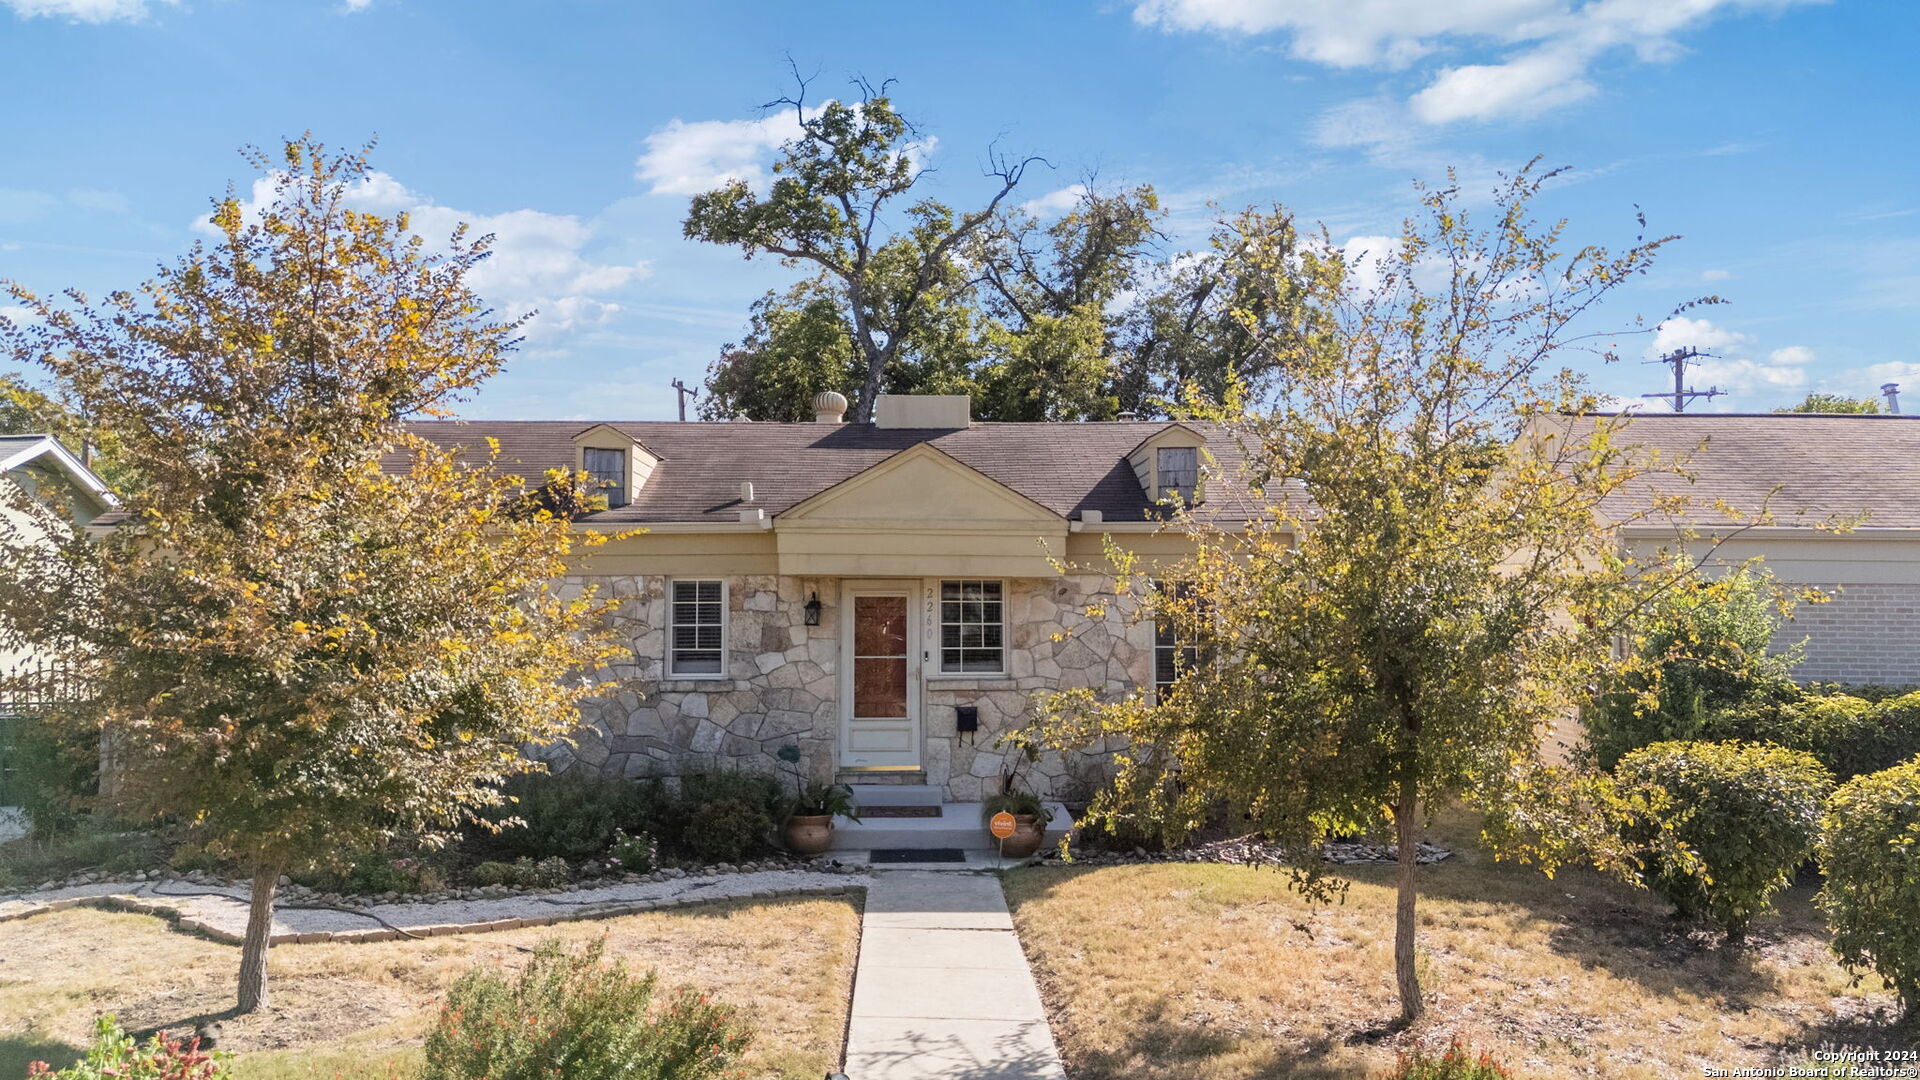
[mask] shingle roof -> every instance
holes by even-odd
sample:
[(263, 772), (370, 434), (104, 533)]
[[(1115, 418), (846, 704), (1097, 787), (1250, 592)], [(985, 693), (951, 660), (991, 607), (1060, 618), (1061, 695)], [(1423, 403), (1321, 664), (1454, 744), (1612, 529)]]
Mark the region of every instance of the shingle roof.
[[(1099, 510), (1108, 521), (1147, 521), (1152, 508), (1126, 457), (1146, 438), (1171, 425), (1166, 422), (1129, 421), (1102, 423), (975, 423), (964, 429), (881, 429), (868, 424), (705, 422), (607, 422), (651, 450), (661, 461), (630, 505), (594, 515), (593, 520), (609, 522), (737, 522), (741, 481), (753, 482), (756, 505), (776, 514), (919, 443), (929, 443), (968, 466), (1065, 517), (1076, 518), (1085, 510)], [(596, 424), (588, 421), (428, 421), (409, 424), (409, 430), (442, 445), (479, 448), (489, 436), (499, 441), (502, 464), (537, 479), (548, 468), (571, 468), (574, 461), (573, 436)], [(1238, 473), (1239, 455), (1231, 437), (1215, 438), (1206, 425), (1190, 425), (1205, 434), (1225, 473)], [(1235, 501), (1210, 489), (1209, 503), (1221, 518), (1233, 520)]]
[(5, 459), (21, 451), (34, 447), (46, 440), (47, 436), (38, 434), (24, 434), (22, 435), (0, 435), (0, 459)]
[(1712, 509), (1716, 499), (1749, 514), (1766, 505), (1782, 525), (1812, 526), (1830, 518), (1867, 514), (1859, 529), (1920, 527), (1920, 416), (1831, 414), (1636, 414), (1615, 438), (1618, 445), (1660, 450), (1663, 455), (1687, 458), (1691, 480), (1666, 474), (1630, 485), (1610, 505), (1621, 514), (1645, 511), (1655, 492), (1688, 496), (1690, 524), (1705, 526), (1728, 523), (1727, 516)]

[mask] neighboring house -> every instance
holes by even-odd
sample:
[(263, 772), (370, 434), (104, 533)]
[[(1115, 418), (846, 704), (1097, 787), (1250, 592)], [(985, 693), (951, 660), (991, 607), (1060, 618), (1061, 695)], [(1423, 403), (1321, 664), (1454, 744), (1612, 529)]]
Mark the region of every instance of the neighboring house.
[[(965, 397), (881, 396), (873, 424), (842, 424), (843, 398), (833, 393), (817, 398), (818, 423), (417, 422), (410, 429), (439, 443), (476, 449), (495, 438), (504, 464), (532, 477), (567, 466), (594, 473), (611, 506), (578, 522), (579, 529), (646, 531), (583, 553), (569, 579), (622, 601), (616, 616), (631, 653), (607, 672), (629, 688), (585, 704), (577, 748), (554, 761), (632, 777), (714, 766), (775, 770), (780, 749), (796, 745), (811, 776), (926, 783), (951, 803), (979, 800), (1013, 764), (995, 739), (1023, 723), (1039, 692), (1085, 686), (1109, 695), (1151, 691), (1174, 671), (1174, 645), (1131, 618), (1125, 599), (1087, 616), (1113, 589), (1103, 546), (1108, 538), (1152, 561), (1184, 556), (1192, 542), (1166, 523), (1170, 495), (1197, 496), (1201, 516), (1221, 528), (1238, 529), (1256, 509), (1236, 481), (1239, 453), (1230, 435), (1211, 425), (1168, 422), (974, 423)], [(1622, 441), (1693, 456), (1694, 481), (1664, 486), (1695, 496), (1694, 525), (1708, 535), (1733, 531), (1705, 510), (1716, 497), (1753, 510), (1769, 500), (1783, 524), (1741, 532), (1717, 553), (1722, 561), (1761, 555), (1781, 579), (1830, 589), (1834, 603), (1803, 607), (1789, 634), (1810, 637), (1801, 678), (1920, 683), (1920, 417), (1765, 415), (1641, 416)], [(1101, 746), (1076, 756), (1043, 758), (1023, 779), (1039, 791), (1070, 797), (1102, 768)], [(1673, 522), (1645, 522), (1628, 530), (1631, 542), (1650, 547), (1675, 541)], [(1841, 534), (1815, 528), (1830, 516), (1867, 514), (1860, 528)], [(1641, 490), (1619, 505), (1647, 505)]]
[[(632, 653), (608, 672), (632, 689), (588, 704), (571, 762), (629, 777), (712, 765), (774, 770), (782, 747), (796, 745), (815, 778), (923, 782), (957, 803), (995, 793), (1011, 756), (994, 745), (999, 735), (1021, 724), (1039, 691), (1087, 686), (1116, 696), (1170, 678), (1174, 651), (1117, 604), (1089, 619), (1087, 605), (1112, 587), (1102, 544), (1109, 536), (1149, 557), (1178, 557), (1190, 543), (1162, 529), (1165, 500), (1178, 490), (1227, 528), (1244, 518), (1245, 502), (1231, 486), (1237, 460), (1233, 443), (1205, 426), (1166, 422), (972, 423), (967, 397), (881, 396), (873, 423), (842, 424), (843, 397), (823, 394), (817, 423), (420, 422), (410, 430), (443, 444), (478, 447), (489, 437), (498, 440), (502, 462), (534, 478), (549, 468), (582, 467), (599, 478), (611, 508), (582, 519), (581, 529), (647, 531), (585, 552), (570, 579), (622, 600), (617, 617)], [(1099, 764), (1048, 757), (1023, 772), (1023, 781), (1043, 793), (1065, 794)], [(1208, 450), (1220, 460), (1222, 479), (1202, 479)]]
[[(1696, 555), (1706, 555), (1713, 540), (1722, 541), (1710, 558), (1728, 566), (1756, 557), (1783, 583), (1817, 587), (1832, 598), (1827, 603), (1801, 604), (1775, 641), (1781, 647), (1805, 640), (1804, 659), (1794, 671), (1797, 680), (1920, 685), (1920, 416), (1893, 414), (1646, 414), (1636, 415), (1618, 441), (1687, 461), (1690, 482), (1669, 477), (1635, 487), (1616, 503), (1623, 514), (1648, 510), (1652, 491), (1689, 496), (1690, 506), (1684, 522), (1655, 517), (1627, 527), (1628, 538), (1642, 551), (1678, 547), (1686, 529), (1697, 534), (1690, 546)], [(1765, 506), (1776, 523), (1757, 527), (1742, 519)], [(1714, 508), (1722, 501), (1743, 517), (1732, 517)], [(1828, 527), (1836, 522), (1854, 525), (1841, 532)]]
[[(23, 491), (50, 506), (58, 507), (74, 528), (83, 528), (114, 508), (117, 502), (103, 481), (51, 436), (38, 434), (0, 435), (0, 484)], [(0, 690), (0, 808), (11, 804), (7, 789), (10, 781), (9, 754), (11, 720), (32, 710), (35, 702), (14, 700)], [(50, 661), (28, 648), (0, 649), (0, 675), (46, 666)], [(25, 523), (24, 515), (0, 502), (0, 513), (15, 523)], [(0, 820), (0, 832), (5, 830), (5, 822)]]

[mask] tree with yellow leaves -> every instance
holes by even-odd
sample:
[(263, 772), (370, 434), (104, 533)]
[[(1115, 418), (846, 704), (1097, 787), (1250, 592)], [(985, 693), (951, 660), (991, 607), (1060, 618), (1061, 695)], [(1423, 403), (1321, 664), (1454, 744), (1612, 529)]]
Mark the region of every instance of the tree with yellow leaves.
[(1506, 852), (1548, 859), (1565, 855), (1572, 816), (1539, 813), (1559, 778), (1543, 777), (1537, 752), (1547, 725), (1579, 708), (1612, 660), (1611, 639), (1627, 613), (1695, 569), (1688, 561), (1636, 562), (1624, 552), (1619, 529), (1634, 516), (1604, 510), (1610, 496), (1660, 470), (1616, 441), (1625, 420), (1592, 415), (1597, 402), (1561, 359), (1567, 349), (1612, 347), (1590, 324), (1596, 303), (1647, 269), (1665, 240), (1641, 238), (1623, 252), (1562, 247), (1562, 225), (1539, 226), (1528, 208), (1548, 177), (1530, 166), (1496, 191), (1491, 228), (1471, 225), (1455, 187), (1424, 192), (1423, 209), (1383, 251), (1345, 254), (1327, 238), (1273, 255), (1264, 268), (1276, 292), (1299, 297), (1292, 324), (1260, 335), (1279, 379), (1271, 397), (1227, 424), (1244, 451), (1254, 503), (1244, 531), (1208, 524), (1230, 495), (1222, 484), (1173, 524), (1195, 537), (1196, 554), (1150, 572), (1115, 546), (1116, 593), (1141, 597), (1143, 613), (1186, 646), (1183, 673), (1167, 694), (1108, 701), (1089, 691), (1057, 694), (1024, 739), (1033, 749), (1117, 746), (1118, 779), (1091, 806), (1090, 819), (1153, 829), (1169, 840), (1189, 834), (1222, 811), (1283, 844), (1303, 889), (1328, 894), (1320, 850), (1327, 837), (1389, 831), (1399, 844), (1394, 962), (1403, 1023), (1420, 1017), (1424, 1005), (1415, 960), (1418, 838), (1425, 814), (1458, 797), (1495, 813)]
[(564, 516), (528, 507), (520, 479), (408, 435), (408, 417), (442, 414), (500, 368), (522, 321), (496, 319), (466, 283), (490, 242), (459, 232), (430, 244), (405, 219), (355, 211), (354, 193), (370, 176), (366, 152), (341, 154), (304, 138), (248, 160), (272, 180), (273, 199), (250, 209), (230, 190), (211, 215), (218, 234), (138, 288), (93, 304), (76, 292), (64, 304), (9, 287), (34, 317), (6, 332), (7, 352), (48, 370), (138, 469), (144, 483), (126, 497), (124, 518), (97, 541), (71, 535), (49, 549), (19, 524), (0, 530), (0, 644), (39, 641), (83, 677), (84, 700), (58, 709), (55, 722), (103, 736), (117, 809), (186, 824), (248, 870), (253, 885), (237, 995), (243, 1013), (265, 1002), (267, 948), (278, 876), (398, 837), (442, 837), (494, 802), (503, 778), (536, 768), (520, 748), (564, 738), (608, 648), (595, 597), (563, 597), (553, 588), (577, 539)]

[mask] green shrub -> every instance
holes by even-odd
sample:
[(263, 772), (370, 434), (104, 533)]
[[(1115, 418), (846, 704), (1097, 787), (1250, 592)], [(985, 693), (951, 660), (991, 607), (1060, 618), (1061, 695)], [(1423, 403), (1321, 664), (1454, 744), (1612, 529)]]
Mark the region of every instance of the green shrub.
[(0, 888), (31, 886), (50, 880), (59, 880), (81, 870), (102, 870), (116, 875), (157, 868), (166, 861), (163, 840), (152, 832), (136, 830), (85, 815), (73, 831), (50, 834), (35, 833), (0, 845)]
[(648, 834), (629, 835), (622, 831), (616, 831), (615, 840), (610, 851), (610, 857), (617, 865), (619, 871), (626, 873), (649, 873), (658, 867), (658, 850), (656, 841)]
[(1846, 683), (1827, 681), (1811, 681), (1802, 684), (1802, 688), (1810, 695), (1826, 696), (1833, 695), (1844, 695), (1862, 698), (1875, 703), (1892, 698), (1904, 696), (1920, 691), (1920, 685), (1907, 684)]
[[(1670, 742), (1645, 747), (1624, 757), (1614, 772), (1624, 795), (1654, 798), (1663, 793), (1670, 799), (1671, 817), (1665, 821), (1629, 820), (1622, 839), (1643, 853), (1645, 882), (1687, 915), (1707, 918), (1725, 929), (1729, 942), (1737, 942), (1753, 916), (1767, 909), (1772, 895), (1786, 884), (1814, 850), (1823, 802), (1834, 786), (1830, 773), (1810, 754), (1767, 744)], [(1656, 842), (1667, 829), (1699, 862), (1681, 863)]]
[[(646, 830), (670, 848), (706, 861), (730, 861), (769, 847), (773, 824), (785, 818), (791, 798), (782, 783), (772, 776), (733, 770), (719, 770), (681, 776), (676, 794), (657, 794)], [(733, 854), (715, 855), (714, 851), (729, 851)], [(724, 823), (716, 824), (716, 810)]]
[(96, 793), (99, 752), (97, 742), (68, 739), (37, 717), (8, 717), (0, 721), (12, 729), (0, 749), (8, 775), (5, 783), (7, 803), (22, 808), (31, 832), (40, 837), (66, 836), (80, 830), (89, 818), (81, 807)]
[(229, 1057), (221, 1052), (200, 1053), (198, 1039), (187, 1040), (169, 1039), (164, 1032), (155, 1035), (144, 1044), (139, 1044), (121, 1029), (112, 1015), (103, 1015), (95, 1021), (95, 1040), (82, 1061), (66, 1069), (54, 1070), (45, 1062), (30, 1062), (27, 1077), (49, 1080), (222, 1080), (230, 1076)]
[(1811, 695), (1745, 713), (1730, 719), (1731, 737), (1772, 742), (1811, 753), (1842, 781), (1891, 767), (1920, 754), (1920, 692), (1875, 700), (1846, 694)]
[(768, 849), (775, 822), (766, 807), (737, 797), (727, 797), (694, 804), (683, 835), (686, 846), (699, 859), (709, 862), (733, 862)]
[(1633, 655), (1623, 676), (1586, 711), (1587, 751), (1602, 768), (1610, 768), (1634, 749), (1664, 741), (1713, 740), (1735, 737), (1721, 726), (1727, 713), (1751, 712), (1800, 695), (1788, 676), (1798, 651), (1770, 652), (1771, 642), (1784, 621), (1775, 580), (1765, 570), (1748, 565), (1663, 596), (1632, 629)]
[(502, 789), (513, 801), (499, 807), (488, 808), (484, 816), (495, 822), (518, 817), (525, 824), (504, 826), (497, 834), (474, 833), (471, 844), (489, 854), (540, 859), (555, 856), (572, 860), (591, 858), (606, 852), (617, 829), (635, 827), (647, 819), (653, 798), (652, 785), (575, 769), (560, 775), (530, 774), (514, 777)]
[(1436, 1057), (1421, 1050), (1400, 1053), (1395, 1068), (1381, 1075), (1381, 1080), (1511, 1080), (1514, 1074), (1484, 1051), (1476, 1055), (1462, 1047), (1457, 1038), (1442, 1055)]
[(482, 887), (509, 885), (518, 886), (533, 884), (531, 860), (527, 860), (524, 874), (517, 864), (491, 860), (481, 862), (468, 871), (466, 878), (471, 884)]
[(1824, 820), (1819, 854), (1827, 882), (1817, 900), (1833, 932), (1832, 948), (1852, 967), (1871, 967), (1893, 986), (1909, 1013), (1920, 1013), (1920, 757), (1902, 765), (1854, 779), (1833, 792)]
[(464, 875), (467, 882), (476, 886), (556, 887), (565, 884), (571, 877), (571, 868), (565, 860), (555, 856), (535, 862), (532, 858), (522, 857), (511, 863), (499, 861), (485, 861), (476, 865)]
[(603, 963), (604, 941), (572, 953), (553, 940), (543, 943), (518, 977), (510, 981), (492, 965), (476, 966), (452, 987), (427, 1040), (422, 1080), (639, 1080), (700, 1080), (719, 1076), (734, 1063), (750, 1041), (749, 1031), (731, 1010), (689, 990), (676, 994), (663, 1008), (652, 1008), (656, 987), (655, 975), (634, 976), (618, 963)]
[(782, 816), (788, 799), (787, 793), (779, 780), (771, 776), (735, 770), (718, 770), (687, 775), (681, 779), (681, 800), (689, 806), (729, 799), (736, 799), (756, 806), (769, 817), (777, 819)]

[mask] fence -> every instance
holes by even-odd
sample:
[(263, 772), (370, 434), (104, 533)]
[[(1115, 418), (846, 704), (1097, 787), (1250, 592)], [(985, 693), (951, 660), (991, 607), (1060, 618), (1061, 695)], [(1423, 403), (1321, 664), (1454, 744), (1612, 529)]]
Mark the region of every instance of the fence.
[(19, 735), (25, 723), (42, 712), (48, 705), (81, 699), (82, 684), (79, 675), (63, 664), (38, 660), (28, 660), (0, 671), (0, 807), (16, 805), (19, 777)]

